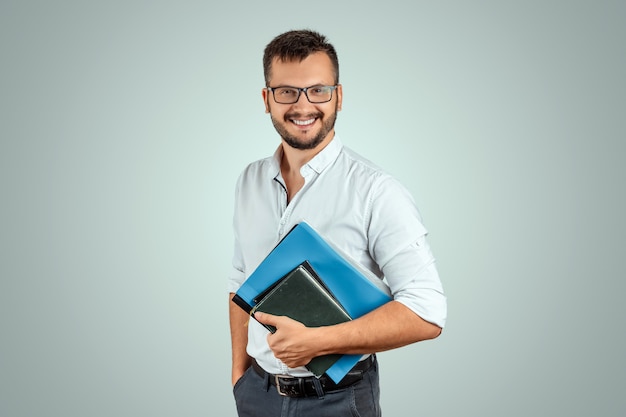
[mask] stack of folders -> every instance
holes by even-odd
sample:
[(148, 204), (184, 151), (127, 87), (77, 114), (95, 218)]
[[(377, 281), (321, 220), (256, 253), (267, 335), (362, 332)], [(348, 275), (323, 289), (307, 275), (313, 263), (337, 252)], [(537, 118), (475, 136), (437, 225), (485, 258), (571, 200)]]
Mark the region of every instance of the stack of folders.
[[(301, 222), (288, 233), (261, 263), (242, 285), (234, 296), (233, 301), (252, 316), (256, 310), (273, 314), (287, 316), (304, 324), (309, 327), (316, 327), (336, 324), (360, 317), (391, 300), (389, 289), (370, 271), (361, 266), (327, 241), (305, 222)], [(360, 355), (326, 355), (315, 358), (306, 366), (318, 377), (325, 373), (335, 382), (339, 382), (361, 357)], [(276, 329), (266, 326), (273, 333)]]

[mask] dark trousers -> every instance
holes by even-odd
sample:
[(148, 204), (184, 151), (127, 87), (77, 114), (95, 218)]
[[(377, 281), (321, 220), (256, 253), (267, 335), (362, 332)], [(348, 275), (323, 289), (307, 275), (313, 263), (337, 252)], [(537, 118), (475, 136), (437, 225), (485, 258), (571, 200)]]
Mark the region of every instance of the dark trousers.
[(326, 393), (321, 397), (285, 397), (280, 395), (274, 386), (270, 385), (267, 377), (262, 377), (250, 367), (236, 384), (233, 390), (239, 417), (377, 417), (381, 416), (379, 400), (379, 384), (378, 365), (376, 361), (363, 375), (363, 379), (352, 385), (339, 391)]

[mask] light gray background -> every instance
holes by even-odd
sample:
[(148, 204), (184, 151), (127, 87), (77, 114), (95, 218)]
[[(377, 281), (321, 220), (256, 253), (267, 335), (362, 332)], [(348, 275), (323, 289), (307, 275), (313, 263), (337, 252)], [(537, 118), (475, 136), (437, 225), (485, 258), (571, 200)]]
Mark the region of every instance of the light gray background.
[(1, 1), (0, 6), (0, 413), (3, 417), (50, 416), (235, 416), (231, 392), (226, 283), (231, 253), (231, 215), (234, 180), (246, 163), (271, 154), (279, 142), (261, 102), (263, 46), (286, 29), (309, 27), (325, 33), (338, 49), (345, 100), (336, 128), (346, 144), (398, 176), (416, 197), (426, 223), (449, 300), (449, 324), (440, 339), (381, 354), (383, 410), (386, 416), (621, 416), (625, 415), (624, 262), (626, 67), (626, 7), (622, 1), (417, 1), (217, 2), (203, 1)]

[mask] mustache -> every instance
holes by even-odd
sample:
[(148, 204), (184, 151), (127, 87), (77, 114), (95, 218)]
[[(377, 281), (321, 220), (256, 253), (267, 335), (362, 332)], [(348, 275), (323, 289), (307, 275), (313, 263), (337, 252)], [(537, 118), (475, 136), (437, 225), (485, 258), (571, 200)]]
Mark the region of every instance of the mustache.
[(304, 119), (317, 118), (321, 118), (323, 117), (323, 113), (321, 112), (309, 113), (306, 114), (297, 112), (292, 112), (290, 113), (286, 113), (284, 116), (285, 119), (299, 119), (297, 118)]

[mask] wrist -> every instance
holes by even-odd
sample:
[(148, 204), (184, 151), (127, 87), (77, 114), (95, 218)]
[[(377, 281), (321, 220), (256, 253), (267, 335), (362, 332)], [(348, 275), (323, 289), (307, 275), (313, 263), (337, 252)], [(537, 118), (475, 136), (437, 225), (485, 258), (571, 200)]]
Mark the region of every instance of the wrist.
[(311, 334), (311, 344), (314, 348), (317, 356), (330, 354), (341, 353), (338, 338), (341, 338), (341, 334), (336, 332), (335, 327), (337, 326), (321, 326), (323, 327), (312, 328), (313, 332)]

